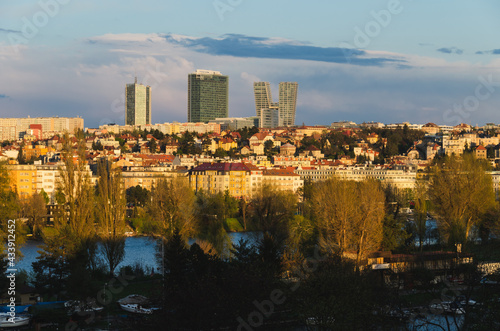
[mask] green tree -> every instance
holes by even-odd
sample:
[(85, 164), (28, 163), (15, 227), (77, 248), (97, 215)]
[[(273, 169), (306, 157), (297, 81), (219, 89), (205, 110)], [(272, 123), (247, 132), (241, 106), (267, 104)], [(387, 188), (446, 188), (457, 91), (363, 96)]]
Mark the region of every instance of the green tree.
[(225, 229), (224, 224), (227, 218), (233, 217), (238, 212), (238, 202), (235, 198), (231, 197), (228, 191), (214, 193), (199, 191), (196, 195), (195, 211), (197, 220), (197, 238), (208, 242), (216, 251), (219, 256), (224, 257), (229, 256), (230, 242), (229, 237)]
[(137, 206), (144, 207), (150, 199), (150, 191), (147, 189), (139, 185), (135, 186), (134, 188), (134, 186), (127, 188), (126, 193), (126, 201), (134, 206)]
[(488, 165), (480, 160), (478, 160), (471, 154), (466, 154), (461, 157), (451, 156), (446, 163), (437, 164), (434, 168), (431, 174), (429, 188), (429, 198), (433, 206), (434, 212), (437, 217), (439, 229), (450, 245), (467, 243), (474, 227), (481, 221), (487, 211), (495, 205), (495, 198), (491, 176), (485, 172)]

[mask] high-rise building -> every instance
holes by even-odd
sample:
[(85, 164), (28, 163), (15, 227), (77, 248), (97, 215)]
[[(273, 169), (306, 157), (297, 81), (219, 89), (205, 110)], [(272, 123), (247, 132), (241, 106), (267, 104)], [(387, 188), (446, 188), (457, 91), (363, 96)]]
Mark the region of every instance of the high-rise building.
[[(294, 82), (281, 82), (279, 85), (279, 103), (274, 103), (272, 99), (270, 84), (267, 82), (254, 82), (254, 94), (255, 98), (256, 114), (261, 120), (261, 127), (271, 127), (268, 125), (291, 126), (295, 125), (296, 103), (298, 87), (298, 83)], [(265, 114), (261, 113), (265, 110)]]
[(268, 109), (276, 107), (277, 109), (277, 104), (273, 103), (270, 84), (269, 82), (254, 82), (254, 93), (255, 99), (256, 113), (257, 117), (261, 117), (261, 109)]
[(201, 70), (197, 69), (196, 72), (188, 75), (188, 122), (207, 122), (219, 118), (228, 117), (228, 76), (224, 76), (219, 71)]
[(279, 113), (281, 125), (287, 126), (291, 126), (295, 125), (296, 103), (298, 88), (298, 82), (281, 82), (279, 85)]
[(136, 83), (138, 82), (136, 77), (134, 84), (127, 84), (125, 94), (125, 125), (142, 125), (151, 124), (151, 87), (146, 85)]
[(260, 126), (258, 127), (263, 128), (273, 128), (281, 126), (282, 124), (280, 116), (280, 113), (278, 108), (262, 108), (261, 111), (261, 115), (259, 119)]

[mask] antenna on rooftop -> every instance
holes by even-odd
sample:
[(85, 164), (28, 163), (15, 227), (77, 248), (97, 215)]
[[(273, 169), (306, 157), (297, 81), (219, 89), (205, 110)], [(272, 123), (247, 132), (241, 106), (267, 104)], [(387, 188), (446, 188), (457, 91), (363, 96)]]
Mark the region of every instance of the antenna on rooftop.
[(135, 76), (135, 82), (133, 83), (137, 84), (137, 76)]

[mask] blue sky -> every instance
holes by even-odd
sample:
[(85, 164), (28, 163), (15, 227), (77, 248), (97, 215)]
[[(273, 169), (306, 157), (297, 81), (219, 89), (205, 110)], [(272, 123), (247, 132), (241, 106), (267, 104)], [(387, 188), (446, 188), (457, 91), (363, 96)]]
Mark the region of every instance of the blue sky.
[(108, 122), (124, 123), (123, 93), (125, 84), (133, 82), (134, 76), (153, 87), (153, 122), (187, 121), (187, 74), (197, 69), (218, 70), (230, 77), (230, 116), (251, 116), (255, 113), (252, 86), (253, 81), (270, 81), (276, 97), (279, 81), (297, 81), (299, 85), (297, 124), (328, 124), (338, 120), (424, 123), (431, 122), (453, 125), (462, 122), (473, 124), (500, 123), (500, 1), (440, 1), (412, 0), (365, 1), (229, 0), (143, 1), (121, 0), (52, 0), (30, 1), (20, 0), (0, 3), (0, 116), (83, 116), (87, 128)]

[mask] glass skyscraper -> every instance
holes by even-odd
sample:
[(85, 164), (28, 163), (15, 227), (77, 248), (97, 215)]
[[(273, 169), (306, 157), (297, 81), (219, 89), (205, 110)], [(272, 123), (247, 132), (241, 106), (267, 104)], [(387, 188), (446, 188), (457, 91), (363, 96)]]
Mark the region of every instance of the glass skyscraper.
[(269, 82), (254, 82), (254, 90), (256, 114), (261, 120), (261, 127), (270, 127), (270, 125), (279, 126), (291, 126), (295, 125), (296, 102), (298, 89), (298, 82), (281, 82), (279, 85), (279, 103), (274, 103), (272, 99), (271, 90)]
[(136, 77), (134, 84), (127, 84), (125, 92), (125, 125), (140, 125), (151, 124), (151, 87), (136, 83), (138, 82)]
[(215, 119), (228, 117), (228, 76), (224, 76), (220, 72), (207, 70), (199, 70), (188, 75), (188, 122), (207, 122)]
[(279, 85), (279, 113), (281, 125), (287, 126), (291, 126), (295, 125), (296, 104), (298, 88), (298, 82), (281, 82)]

